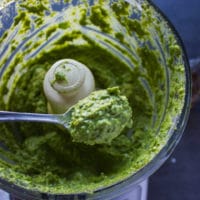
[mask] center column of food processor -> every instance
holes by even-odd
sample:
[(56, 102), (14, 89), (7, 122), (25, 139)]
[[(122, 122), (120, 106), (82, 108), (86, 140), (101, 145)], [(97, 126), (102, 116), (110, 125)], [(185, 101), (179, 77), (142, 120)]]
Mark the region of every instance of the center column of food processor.
[(70, 59), (62, 59), (64, 60), (57, 61), (49, 70), (46, 74), (43, 84), (44, 92), (46, 97), (48, 101), (48, 113), (64, 113), (68, 108), (77, 103), (81, 99), (89, 95), (95, 88), (95, 84), (93, 76), (90, 70), (83, 64), (77, 61)]

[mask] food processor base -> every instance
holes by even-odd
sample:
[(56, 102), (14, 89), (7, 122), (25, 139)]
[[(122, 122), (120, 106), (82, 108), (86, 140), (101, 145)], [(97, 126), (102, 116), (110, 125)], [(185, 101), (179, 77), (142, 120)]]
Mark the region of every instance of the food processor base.
[[(113, 199), (112, 197), (109, 199), (105, 199), (108, 200), (147, 200), (148, 188), (148, 180), (146, 180), (136, 186), (129, 192), (122, 195), (118, 197)], [(0, 190), (0, 200), (23, 200), (25, 199), (20, 199), (11, 194), (9, 194), (6, 192), (2, 190)], [(67, 197), (66, 200), (68, 200)], [(64, 198), (62, 199), (64, 200)]]

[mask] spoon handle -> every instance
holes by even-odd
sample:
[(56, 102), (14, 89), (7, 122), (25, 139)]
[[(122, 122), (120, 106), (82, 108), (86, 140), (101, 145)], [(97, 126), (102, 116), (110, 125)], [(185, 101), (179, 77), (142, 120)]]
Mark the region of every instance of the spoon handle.
[(45, 122), (56, 123), (59, 124), (58, 115), (45, 114), (33, 113), (28, 113), (20, 112), (22, 113), (17, 112), (5, 111), (0, 111), (0, 122), (13, 121), (24, 121), (41, 122)]

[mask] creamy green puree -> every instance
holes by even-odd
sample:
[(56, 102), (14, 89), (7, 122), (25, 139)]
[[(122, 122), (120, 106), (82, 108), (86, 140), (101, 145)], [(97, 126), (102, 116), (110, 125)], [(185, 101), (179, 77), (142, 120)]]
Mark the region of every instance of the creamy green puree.
[(120, 95), (119, 88), (113, 87), (106, 90), (100, 90), (93, 92), (87, 97), (77, 103), (73, 108), (71, 112), (72, 113), (70, 118), (69, 129), (74, 142), (78, 142), (87, 144), (91, 145), (98, 144), (110, 144), (113, 139), (120, 135), (121, 132), (127, 127), (131, 128), (132, 124), (132, 110), (130, 106), (126, 97)]
[[(0, 177), (25, 188), (45, 192), (69, 194), (67, 193), (92, 192), (111, 185), (129, 177), (134, 174), (152, 160), (164, 146), (170, 137), (170, 132), (176, 128), (176, 123), (182, 110), (185, 94), (185, 79), (182, 52), (169, 26), (147, 1), (142, 1), (132, 0), (131, 4), (125, 1), (93, 0), (89, 4), (85, 1), (78, 1), (76, 6), (70, 1), (50, 1), (52, 5), (46, 0), (39, 1), (35, 0), (20, 0), (15, 3), (15, 18), (11, 26), (7, 31), (3, 24), (4, 32), (0, 40), (0, 64), (1, 68), (0, 79), (0, 110), (43, 113), (47, 113), (47, 101), (43, 91), (43, 79), (49, 68), (58, 60), (68, 58), (76, 60), (86, 65), (94, 73), (96, 89), (104, 89), (118, 86), (122, 95), (126, 96), (133, 111), (132, 122), (132, 128), (126, 128), (108, 144), (99, 144), (89, 145), (73, 141), (69, 134), (53, 125), (30, 123), (2, 123), (0, 127)], [(114, 121), (108, 119), (105, 114), (106, 123), (112, 123), (114, 130), (118, 128)], [(83, 130), (80, 124), (72, 124), (78, 129)], [(97, 134), (101, 134), (101, 129), (97, 129)], [(121, 117), (128, 112), (126, 108)]]

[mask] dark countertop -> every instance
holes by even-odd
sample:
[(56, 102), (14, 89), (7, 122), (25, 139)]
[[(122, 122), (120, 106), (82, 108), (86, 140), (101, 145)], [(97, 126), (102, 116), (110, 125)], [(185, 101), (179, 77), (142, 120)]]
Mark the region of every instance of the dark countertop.
[[(149, 186), (149, 191), (148, 200), (196, 200), (200, 199), (200, 175), (199, 171), (200, 167), (200, 101), (195, 104), (191, 110), (189, 120), (185, 131), (181, 141), (176, 148), (172, 155), (158, 171), (150, 177)], [(199, 12), (200, 8), (200, 0), (152, 0), (165, 14), (170, 20), (173, 24), (179, 33), (182, 39), (186, 49), (189, 58), (192, 59), (200, 57), (200, 16)]]

